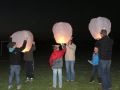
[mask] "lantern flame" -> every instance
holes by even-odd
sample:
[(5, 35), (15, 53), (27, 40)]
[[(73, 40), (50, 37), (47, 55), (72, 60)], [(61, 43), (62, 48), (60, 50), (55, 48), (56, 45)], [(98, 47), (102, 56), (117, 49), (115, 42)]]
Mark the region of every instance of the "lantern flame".
[(66, 37), (58, 37), (56, 41), (58, 42), (56, 43), (61, 43), (59, 44), (66, 43), (67, 42), (65, 38)]
[(29, 51), (29, 48), (25, 48), (22, 52), (24, 53)]

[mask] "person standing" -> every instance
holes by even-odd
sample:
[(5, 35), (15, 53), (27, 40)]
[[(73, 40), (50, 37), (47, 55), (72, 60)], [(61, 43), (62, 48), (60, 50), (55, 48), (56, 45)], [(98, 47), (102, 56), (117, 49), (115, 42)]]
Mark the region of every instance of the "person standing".
[(21, 88), (20, 77), (20, 72), (21, 66), (20, 68), (21, 54), (22, 50), (24, 50), (26, 46), (27, 41), (25, 39), (24, 42), (22, 46), (23, 47), (18, 48), (17, 46), (16, 48), (16, 43), (11, 41), (9, 43), (7, 46), (9, 50), (10, 58), (10, 69), (9, 78), (8, 85), (9, 83), (8, 88), (9, 89), (10, 89), (14, 86), (12, 85), (13, 83), (14, 73), (16, 77), (17, 89), (20, 89)]
[(35, 48), (35, 43), (34, 41), (30, 50), (24, 53), (25, 66), (26, 74), (26, 82), (31, 81), (33, 81), (34, 75), (34, 59), (33, 52), (35, 51), (36, 47)]
[(63, 45), (62, 44), (62, 49), (61, 51), (59, 47), (61, 46), (57, 45), (54, 45), (53, 48), (54, 49), (50, 57), (49, 62), (51, 67), (53, 71), (53, 88), (56, 88), (57, 84), (57, 78), (58, 76), (59, 88), (62, 88), (62, 74), (63, 60), (63, 56), (66, 50), (65, 46)]
[(89, 63), (92, 64), (92, 72), (91, 77), (89, 82), (92, 83), (90, 82), (94, 82), (94, 80), (97, 73), (98, 84), (99, 82), (101, 84), (99, 72), (99, 59), (100, 61), (98, 53), (98, 47), (94, 47), (94, 51), (92, 56), (92, 60), (88, 60)]
[(66, 50), (65, 57), (66, 71), (67, 77), (67, 81), (74, 81), (75, 79), (75, 72), (74, 68), (75, 62), (75, 56), (76, 46), (71, 39), (66, 45)]
[(107, 34), (107, 30), (103, 29), (102, 31), (101, 29), (100, 36), (101, 34), (101, 39), (97, 41), (95, 45), (99, 48), (100, 63), (100, 69), (102, 81), (102, 86), (103, 90), (111, 90), (112, 89), (111, 76), (110, 70), (111, 66), (112, 51), (113, 41)]

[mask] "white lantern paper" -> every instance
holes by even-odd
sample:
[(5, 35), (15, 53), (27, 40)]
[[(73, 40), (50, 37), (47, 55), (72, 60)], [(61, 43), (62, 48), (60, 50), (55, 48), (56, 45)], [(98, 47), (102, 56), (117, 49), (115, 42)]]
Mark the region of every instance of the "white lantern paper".
[(67, 42), (71, 39), (72, 35), (72, 28), (70, 24), (65, 22), (59, 22), (55, 24), (54, 24), (53, 28), (52, 28), (55, 40), (56, 40), (56, 42), (61, 44), (62, 43), (69, 43)]
[(107, 35), (110, 33), (111, 29), (111, 24), (110, 20), (104, 17), (99, 17), (91, 19), (90, 23), (89, 24), (89, 30), (94, 39), (100, 39), (101, 38), (100, 33), (102, 29), (108, 30), (107, 31)]
[(18, 48), (22, 46), (25, 39), (26, 41), (27, 39), (27, 43), (25, 49), (21, 52), (26, 52), (30, 50), (32, 46), (33, 40), (33, 34), (29, 31), (24, 30), (22, 31), (18, 31), (12, 34), (11, 39), (12, 37), (12, 42), (16, 42), (16, 44)]

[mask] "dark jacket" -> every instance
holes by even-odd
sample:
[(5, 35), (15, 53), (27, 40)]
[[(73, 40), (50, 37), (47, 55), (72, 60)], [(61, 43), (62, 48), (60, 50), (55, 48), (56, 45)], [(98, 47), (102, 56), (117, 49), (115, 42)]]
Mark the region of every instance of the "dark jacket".
[(24, 60), (27, 61), (33, 61), (34, 59), (33, 55), (33, 51), (35, 51), (36, 47), (35, 48), (35, 44), (33, 44), (30, 50), (30, 51), (24, 53)]
[[(22, 46), (23, 47), (17, 48), (16, 47), (13, 51), (13, 52), (8, 53), (10, 54), (10, 65), (20, 65), (21, 55), (21, 51), (24, 50), (24, 49), (26, 46), (27, 41), (25, 40)], [(8, 48), (10, 48), (9, 46)]]
[(95, 46), (99, 48), (99, 53), (100, 59), (105, 60), (111, 60), (112, 54), (112, 52), (113, 40), (108, 37), (109, 36), (106, 36), (96, 42)]

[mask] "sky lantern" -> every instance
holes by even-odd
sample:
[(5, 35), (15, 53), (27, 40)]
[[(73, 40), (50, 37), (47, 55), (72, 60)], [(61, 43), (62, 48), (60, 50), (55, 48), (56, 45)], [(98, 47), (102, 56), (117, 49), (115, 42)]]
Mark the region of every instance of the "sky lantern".
[(94, 39), (99, 40), (101, 37), (100, 33), (102, 29), (108, 30), (107, 31), (107, 36), (111, 31), (111, 24), (110, 20), (104, 17), (96, 17), (98, 18), (94, 18), (90, 20), (89, 26), (89, 30), (91, 34)]
[(59, 23), (55, 23), (52, 29), (53, 31), (54, 37), (56, 42), (60, 44), (64, 43), (68, 43), (69, 41), (72, 37), (72, 28), (70, 24), (65, 22), (57, 22)]
[(16, 42), (18, 48), (22, 46), (25, 39), (26, 41), (27, 39), (27, 43), (25, 49), (21, 52), (26, 52), (30, 50), (32, 46), (33, 40), (33, 35), (30, 31), (24, 30), (22, 31), (18, 31), (14, 33), (11, 35), (12, 41), (12, 42)]

